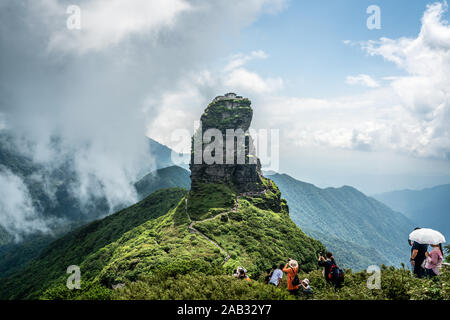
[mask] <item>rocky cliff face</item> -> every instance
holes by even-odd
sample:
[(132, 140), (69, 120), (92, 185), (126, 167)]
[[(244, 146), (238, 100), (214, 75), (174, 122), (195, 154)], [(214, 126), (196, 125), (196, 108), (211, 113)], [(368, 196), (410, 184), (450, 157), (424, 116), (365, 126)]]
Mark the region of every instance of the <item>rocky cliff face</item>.
[[(259, 159), (255, 156), (253, 142), (248, 132), (251, 122), (253, 113), (250, 100), (236, 95), (231, 92), (223, 96), (216, 97), (207, 107), (201, 117), (201, 127), (194, 135), (192, 141), (191, 161), (190, 166), (192, 183), (191, 188), (194, 192), (199, 183), (224, 183), (240, 191), (259, 191), (263, 189), (261, 177), (261, 165)], [(232, 139), (232, 144), (227, 143), (227, 134), (229, 140), (232, 133), (236, 135)], [(216, 160), (212, 163), (207, 158), (209, 154)]]

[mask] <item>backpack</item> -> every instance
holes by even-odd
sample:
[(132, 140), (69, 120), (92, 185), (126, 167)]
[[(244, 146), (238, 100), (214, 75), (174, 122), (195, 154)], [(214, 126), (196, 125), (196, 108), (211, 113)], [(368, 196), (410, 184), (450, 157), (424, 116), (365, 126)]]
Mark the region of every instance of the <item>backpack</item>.
[[(294, 287), (300, 284), (300, 281), (298, 277), (297, 272), (292, 280), (292, 282), (291, 282)], [(291, 269), (295, 272), (293, 268), (291, 266)]]
[(330, 271), (328, 275), (328, 278), (333, 281), (336, 286), (340, 286), (344, 281), (344, 276), (345, 274), (343, 270), (338, 267), (335, 263), (333, 263), (330, 269)]

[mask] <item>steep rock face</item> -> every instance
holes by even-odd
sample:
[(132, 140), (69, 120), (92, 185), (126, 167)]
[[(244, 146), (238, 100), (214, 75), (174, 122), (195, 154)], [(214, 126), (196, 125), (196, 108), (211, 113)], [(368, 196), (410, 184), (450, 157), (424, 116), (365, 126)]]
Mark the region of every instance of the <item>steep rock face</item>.
[[(239, 97), (233, 93), (229, 93), (224, 96), (218, 96), (210, 103), (204, 112), (201, 117), (201, 126), (192, 139), (191, 163), (190, 164), (192, 185), (191, 189), (195, 191), (198, 186), (203, 183), (224, 183), (240, 191), (259, 191), (263, 189), (261, 177), (261, 165), (259, 160), (254, 153), (254, 147), (252, 139), (248, 133), (252, 118), (253, 112), (250, 99)], [(230, 133), (244, 133), (243, 138), (233, 137), (234, 142), (231, 148), (227, 147), (226, 138)], [(215, 128), (221, 135), (221, 141), (219, 142), (216, 136), (209, 139), (205, 136)], [(213, 163), (207, 161), (203, 156), (209, 152), (216, 159)], [(222, 148), (222, 158), (217, 152)], [(217, 147), (213, 150), (213, 145)]]

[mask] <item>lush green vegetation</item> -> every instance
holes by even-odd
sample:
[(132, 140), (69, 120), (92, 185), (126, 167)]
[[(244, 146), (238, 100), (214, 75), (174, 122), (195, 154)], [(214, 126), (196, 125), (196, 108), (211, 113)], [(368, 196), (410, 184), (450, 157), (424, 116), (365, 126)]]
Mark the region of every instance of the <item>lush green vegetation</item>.
[[(267, 178), (262, 181), (268, 191), (257, 196), (240, 196), (238, 202), (239, 206), (235, 207), (236, 193), (225, 185), (206, 184), (196, 193), (189, 193), (188, 213), (197, 220), (195, 228), (216, 242), (230, 254), (230, 259), (224, 263), (225, 254), (202, 235), (188, 229), (191, 222), (186, 213), (185, 204), (186, 189), (165, 189), (156, 192), (137, 204), (110, 216), (73, 231), (50, 245), (42, 254), (25, 268), (0, 283), (0, 298), (81, 299), (252, 299), (260, 300), (281, 299), (449, 299), (450, 272), (446, 269), (438, 278), (421, 280), (412, 277), (409, 270), (383, 266), (381, 289), (369, 290), (366, 285), (369, 275), (365, 272), (346, 271), (344, 287), (337, 292), (325, 282), (321, 270), (317, 270), (317, 254), (326, 250), (322, 244), (304, 234), (290, 219), (287, 205), (275, 183)], [(300, 278), (308, 278), (314, 290), (314, 295), (291, 296), (285, 288), (276, 288), (262, 283), (264, 270), (272, 265), (286, 261), (289, 257), (299, 261), (301, 271)], [(81, 290), (69, 290), (66, 286), (66, 267), (73, 264), (79, 265), (81, 270)], [(241, 265), (247, 269), (252, 281), (248, 283), (231, 277), (232, 269)], [(125, 287), (113, 291), (112, 286), (119, 284)]]
[(135, 282), (126, 282), (124, 287), (116, 290), (108, 289), (103, 286), (89, 282), (83, 283), (81, 290), (68, 290), (65, 286), (61, 285), (46, 291), (41, 298), (46, 299), (161, 299), (188, 300), (269, 300), (307, 299), (322, 300), (450, 300), (450, 271), (445, 268), (440, 276), (434, 279), (418, 279), (412, 276), (410, 270), (381, 266), (381, 289), (370, 289), (366, 286), (370, 275), (365, 272), (352, 272), (347, 269), (344, 285), (341, 289), (335, 290), (331, 285), (326, 283), (320, 270), (300, 274), (300, 279), (308, 278), (314, 291), (313, 294), (306, 295), (301, 293), (296, 296), (290, 295), (286, 289), (286, 275), (283, 279), (282, 287), (278, 288), (263, 283), (263, 277), (248, 282), (239, 280), (229, 275), (193, 273), (170, 276), (159, 273), (141, 277)]
[(273, 193), (269, 192), (254, 199), (239, 199), (239, 210), (232, 212), (220, 219), (214, 219), (196, 224), (196, 228), (214, 240), (230, 254), (231, 258), (225, 265), (225, 270), (229, 273), (239, 265), (245, 266), (251, 276), (258, 274), (275, 261), (284, 261), (289, 257), (298, 260), (308, 271), (316, 268), (315, 258), (319, 252), (325, 251), (324, 247), (318, 242), (306, 236), (291, 220), (286, 207), (280, 207), (279, 212), (255, 207), (254, 202), (260, 205), (265, 198), (269, 204), (273, 202)]
[(130, 207), (115, 214), (89, 224), (71, 232), (51, 244), (34, 260), (24, 269), (10, 277), (0, 283), (0, 298), (35, 298), (40, 294), (42, 289), (50, 286), (53, 281), (63, 275), (69, 265), (79, 265), (87, 256), (122, 237), (126, 232), (142, 224), (150, 219), (154, 219), (164, 214), (169, 210), (177, 205), (186, 192), (186, 190), (180, 188), (159, 190), (142, 201)]
[[(232, 110), (232, 117), (230, 113), (230, 109), (227, 105), (231, 100), (220, 100), (213, 102), (211, 102), (205, 110), (201, 118), (203, 128), (215, 128), (225, 132), (226, 129), (232, 128), (236, 128), (241, 127), (241, 123), (246, 123), (249, 127), (253, 112), (252, 108), (250, 107), (251, 103), (249, 99), (236, 99), (231, 101), (235, 104)], [(224, 117), (224, 115), (228, 115), (228, 117)]]
[(236, 193), (227, 186), (222, 184), (202, 184), (196, 189), (196, 193), (190, 191), (188, 199), (188, 209), (191, 219), (196, 220), (202, 220), (216, 215), (216, 214), (230, 210), (235, 205)]
[[(204, 185), (201, 191), (205, 195), (189, 194), (189, 201), (193, 203), (188, 209), (190, 214), (199, 218), (212, 217), (219, 212), (229, 212), (220, 218), (197, 223), (196, 227), (205, 229), (207, 236), (217, 242), (232, 253), (230, 260), (224, 265), (225, 254), (201, 235), (190, 231), (188, 227), (191, 222), (186, 213), (184, 199), (180, 199), (185, 192), (179, 189), (158, 191), (136, 205), (104, 219), (90, 224), (74, 232), (55, 242), (23, 271), (4, 281), (0, 287), (2, 298), (46, 298), (63, 294), (67, 276), (65, 272), (67, 266), (74, 264), (80, 266), (87, 294), (84, 298), (92, 297), (97, 294), (107, 298), (110, 286), (119, 283), (132, 283), (143, 277), (162, 275), (169, 278), (196, 273), (212, 276), (219, 276), (230, 273), (235, 266), (244, 264), (252, 276), (256, 277), (273, 261), (284, 260), (291, 257), (305, 263), (305, 268), (314, 269), (316, 264), (308, 264), (308, 261), (314, 261), (318, 253), (325, 250), (319, 242), (307, 237), (289, 218), (286, 205), (279, 198), (280, 194), (276, 186), (259, 199), (247, 198), (240, 199), (238, 210), (230, 211), (235, 205), (235, 193), (224, 185)], [(272, 207), (277, 198), (280, 202), (276, 207), (278, 212), (261, 208)], [(208, 201), (200, 201), (204, 195)], [(74, 293), (70, 293), (66, 298), (71, 298)], [(199, 210), (200, 214), (195, 214), (194, 210)]]
[(383, 264), (399, 266), (401, 262), (407, 261), (410, 249), (406, 240), (414, 226), (412, 222), (401, 214), (393, 211), (385, 205), (351, 187), (331, 188), (321, 189), (313, 185), (296, 180), (287, 175), (274, 174), (270, 176), (281, 190), (283, 197), (287, 199), (289, 205), (291, 218), (306, 233), (324, 243), (334, 254), (340, 265), (357, 270), (365, 269), (369, 265), (375, 264), (379, 265)]
[[(20, 269), (28, 262), (39, 255), (43, 248), (67, 232), (98, 218), (109, 214), (111, 210), (105, 198), (101, 197), (89, 202), (89, 204), (83, 203), (72, 194), (71, 188), (78, 183), (77, 176), (70, 158), (59, 167), (53, 168), (35, 163), (28, 155), (20, 153), (15, 146), (14, 139), (4, 129), (0, 134), (0, 172), (7, 169), (22, 179), (30, 194), (34, 207), (42, 216), (48, 218), (50, 222), (55, 217), (59, 218), (64, 222), (51, 226), (53, 234), (28, 234), (22, 235), (22, 241), (17, 243), (12, 241), (14, 237), (6, 230), (0, 226), (0, 278)], [(140, 200), (157, 190), (170, 187), (176, 187), (189, 188), (189, 173), (179, 168), (172, 167), (143, 178), (136, 185)], [(172, 150), (151, 139), (148, 139), (149, 149), (156, 168), (161, 168), (173, 165), (171, 158)], [(142, 174), (148, 173), (148, 168), (142, 168)]]
[[(224, 254), (201, 235), (191, 233), (188, 228), (189, 221), (186, 214), (184, 201), (180, 202), (177, 208), (155, 220), (151, 220), (128, 232), (121, 238), (88, 257), (81, 265), (84, 274), (108, 286), (116, 283), (135, 280), (141, 275), (148, 275), (156, 272), (171, 275), (185, 274), (193, 270), (205, 273), (229, 273), (238, 265), (245, 265), (251, 274), (259, 274), (270, 262), (290, 257), (303, 261), (312, 261), (319, 251), (323, 251), (324, 247), (318, 242), (307, 237), (290, 220), (285, 209), (278, 213), (259, 209), (246, 200), (241, 200), (239, 210), (228, 213), (225, 219), (214, 219), (197, 223), (196, 228), (218, 243), (230, 253), (232, 258), (223, 266)], [(224, 185), (204, 185), (203, 191), (208, 194), (215, 194), (214, 202), (209, 205), (217, 204), (219, 208), (211, 207), (204, 214), (204, 218), (230, 209), (234, 204), (234, 193)], [(278, 238), (291, 238), (291, 241), (280, 241), (273, 247), (272, 242)], [(223, 208), (226, 199), (230, 199), (229, 208)], [(195, 206), (188, 207), (190, 215), (195, 213), (191, 210), (199, 208)], [(196, 194), (190, 194), (189, 202), (196, 198)]]

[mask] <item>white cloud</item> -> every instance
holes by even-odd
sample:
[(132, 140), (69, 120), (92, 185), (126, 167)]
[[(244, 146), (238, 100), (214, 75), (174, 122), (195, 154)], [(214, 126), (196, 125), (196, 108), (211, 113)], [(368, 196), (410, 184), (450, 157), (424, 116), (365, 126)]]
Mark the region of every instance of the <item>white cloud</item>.
[[(94, 51), (104, 49), (118, 44), (130, 36), (142, 34), (146, 34), (155, 38), (162, 29), (172, 27), (175, 23), (177, 17), (181, 14), (192, 9), (191, 5), (187, 1), (182, 0), (146, 1), (138, 0), (99, 0), (95, 1), (83, 2), (76, 4), (80, 7), (81, 13), (81, 30), (70, 30), (66, 28), (57, 28), (50, 39), (49, 48), (53, 50), (74, 51), (82, 53), (89, 51)], [(44, 1), (43, 3), (48, 12), (57, 15), (65, 12), (65, 6), (54, 1)], [(69, 17), (68, 13), (65, 17)]]
[(386, 39), (366, 42), (363, 47), (371, 55), (379, 55), (403, 69), (407, 75), (384, 78), (387, 82), (380, 83), (365, 74), (346, 78), (348, 83), (366, 85), (369, 89), (366, 93), (329, 99), (315, 99), (283, 96), (278, 94), (283, 82), (280, 78), (265, 78), (258, 73), (247, 69), (244, 64), (251, 59), (252, 55), (237, 55), (227, 66), (224, 71), (210, 86), (215, 93), (230, 89), (230, 90), (251, 98), (255, 112), (253, 125), (262, 128), (280, 128), (282, 145), (288, 148), (309, 147), (332, 148), (363, 151), (390, 152), (419, 158), (450, 159), (450, 59), (450, 51), (446, 43), (450, 28), (442, 19), (442, 14), (446, 8), (446, 4), (438, 3), (428, 7), (423, 17), (421, 30), (417, 38)]
[(230, 56), (228, 62), (223, 69), (215, 72), (207, 70), (189, 73), (170, 89), (161, 93), (157, 96), (148, 97), (144, 107), (145, 112), (153, 117), (148, 123), (147, 135), (171, 147), (180, 152), (189, 153), (190, 147), (190, 140), (181, 146), (171, 137), (175, 130), (181, 129), (193, 133), (194, 127), (194, 122), (198, 120), (204, 109), (215, 96), (229, 92), (236, 92), (251, 97), (261, 96), (273, 94), (282, 88), (284, 81), (280, 78), (264, 77), (258, 73), (247, 70), (245, 64), (255, 59), (266, 59), (270, 56), (261, 50), (257, 50), (247, 54), (240, 53)]
[(0, 114), (0, 131), (6, 128), (6, 122), (5, 117), (1, 112)]
[(346, 79), (346, 83), (352, 85), (362, 85), (371, 88), (376, 88), (380, 86), (380, 84), (370, 76), (365, 74), (359, 74), (361, 75), (353, 76), (347, 76)]
[(49, 232), (50, 230), (51, 221), (45, 219), (36, 212), (33, 205), (28, 189), (20, 177), (15, 175), (5, 167), (0, 166), (0, 224), (9, 234), (13, 235), (16, 241), (20, 240), (22, 236), (32, 233), (39, 232)]
[(224, 84), (226, 87), (233, 91), (245, 92), (261, 94), (266, 93), (266, 94), (271, 93), (280, 89), (283, 85), (283, 81), (280, 77), (274, 78), (263, 78), (258, 74), (254, 72), (249, 71), (244, 68), (239, 68), (232, 71), (226, 77)]
[(250, 61), (256, 59), (266, 59), (269, 57), (268, 56), (265, 52), (261, 50), (257, 50), (252, 52), (248, 55), (240, 53), (238, 54), (232, 55), (230, 58), (230, 62), (225, 66), (224, 71), (228, 72), (236, 69), (241, 67)]
[[(450, 26), (442, 18), (443, 13), (448, 9), (446, 2), (438, 2), (428, 6), (422, 20), (422, 25), (418, 38), (402, 38), (394, 40), (382, 38), (378, 41), (369, 41), (363, 47), (370, 55), (378, 55), (395, 64), (406, 71), (409, 75), (392, 79), (390, 87), (399, 98), (402, 106), (407, 113), (413, 118), (413, 122), (409, 124), (412, 130), (409, 134), (415, 136), (415, 142), (411, 146), (412, 151), (419, 156), (450, 159), (450, 129), (448, 125), (450, 120)], [(397, 119), (400, 125), (404, 123), (401, 119)]]
[(247, 92), (251, 94), (271, 93), (280, 89), (283, 85), (283, 80), (279, 77), (263, 77), (257, 73), (250, 71), (244, 67), (250, 61), (257, 59), (266, 59), (270, 56), (262, 50), (257, 50), (247, 54), (240, 53), (231, 56), (227, 65), (224, 67), (221, 82), (223, 86), (230, 91)]

